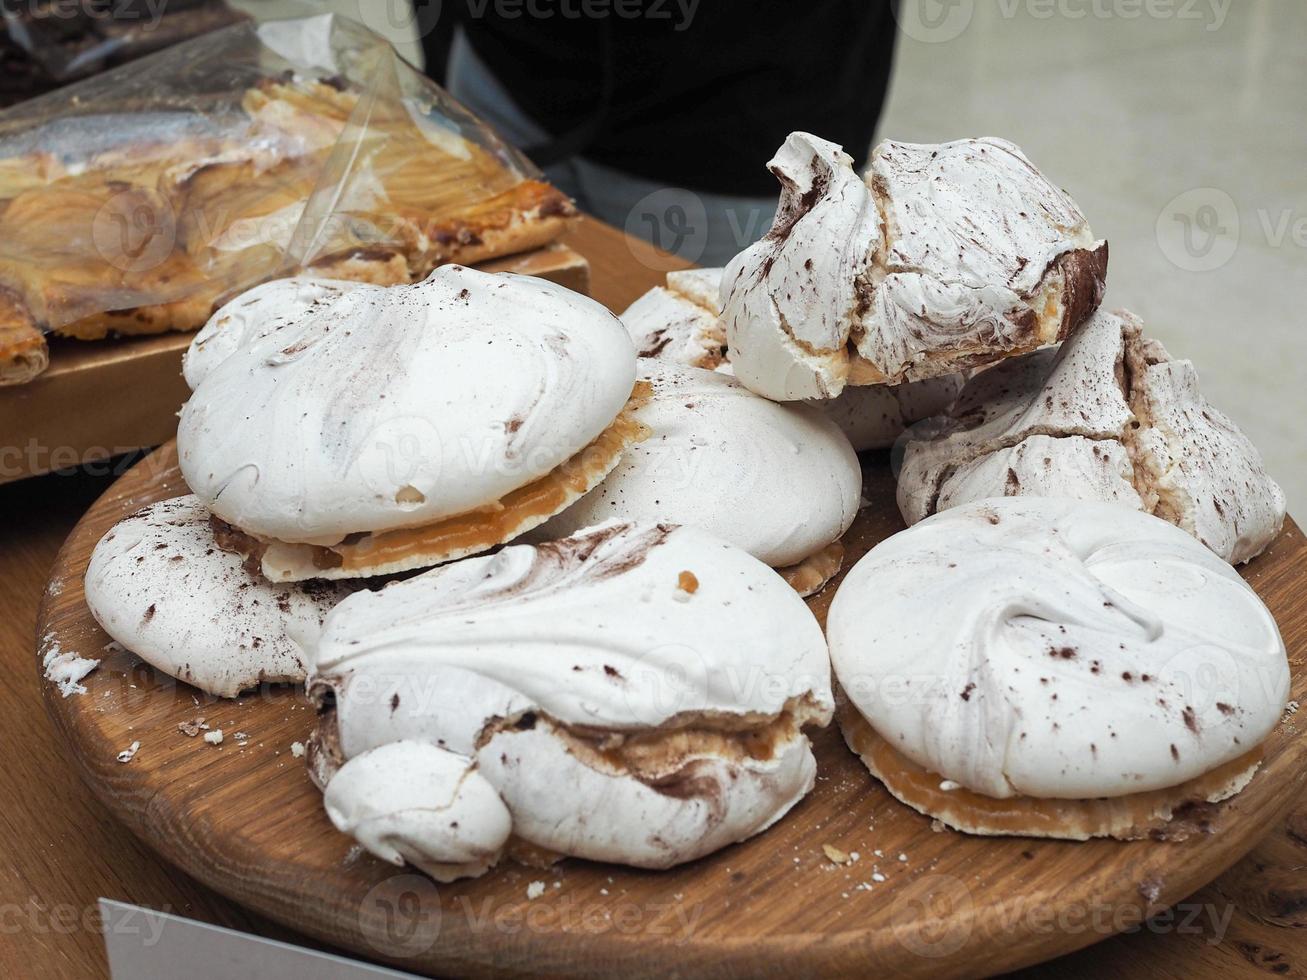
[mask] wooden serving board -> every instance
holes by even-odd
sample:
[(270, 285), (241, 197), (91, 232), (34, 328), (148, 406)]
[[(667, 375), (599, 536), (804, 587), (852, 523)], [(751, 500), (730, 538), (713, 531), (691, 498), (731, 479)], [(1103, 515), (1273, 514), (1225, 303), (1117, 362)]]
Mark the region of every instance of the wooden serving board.
[[(507, 862), (480, 879), (442, 885), (374, 859), (332, 828), (291, 744), (306, 739), (315, 721), (312, 709), (295, 688), (272, 688), (234, 702), (212, 699), (111, 647), (84, 605), (82, 578), (91, 550), (107, 528), (142, 505), (186, 492), (171, 443), (130, 471), (84, 515), (59, 554), (38, 620), (38, 658), (51, 644), (103, 662), (85, 678), (86, 693), (63, 697), (52, 684), (42, 684), (49, 711), (92, 791), (135, 833), (182, 869), (233, 900), (330, 945), (414, 971), (443, 975), (810, 976), (888, 970), (899, 976), (992, 973), (1052, 958), (1129, 928), (1194, 891), (1230, 866), (1286, 815), (1307, 781), (1307, 743), (1288, 713), (1269, 740), (1266, 762), (1246, 791), (1217, 808), (1214, 833), (1181, 843), (1095, 841), (1083, 843), (969, 837), (945, 830), (894, 801), (847, 751), (834, 726), (815, 736), (819, 775), (815, 791), (769, 832), (689, 865), (657, 874), (570, 859), (544, 872)], [(1295, 699), (1307, 698), (1307, 545), (1290, 521), (1274, 546), (1243, 570), (1278, 619), (1290, 651)], [(866, 505), (846, 539), (848, 567), (874, 544), (900, 529), (888, 459), (881, 453), (864, 460)], [(201, 717), (225, 734), (220, 746), (181, 733), (177, 725)], [(823, 622), (834, 586), (809, 601)], [(858, 860), (837, 865), (826, 852), (826, 844)], [(116, 758), (135, 741), (141, 745), (130, 763)]]
[[(0, 387), (0, 483), (105, 460), (164, 442), (176, 432), (176, 413), (190, 394), (181, 375), (181, 360), (195, 334), (173, 332), (159, 335), (115, 338), (88, 342), (58, 337), (50, 337), (50, 368), (24, 385)], [(589, 293), (590, 277), (588, 260), (564, 244), (556, 243), (535, 250), (478, 263), (475, 267), (488, 272), (512, 272), (540, 276), (582, 293)]]

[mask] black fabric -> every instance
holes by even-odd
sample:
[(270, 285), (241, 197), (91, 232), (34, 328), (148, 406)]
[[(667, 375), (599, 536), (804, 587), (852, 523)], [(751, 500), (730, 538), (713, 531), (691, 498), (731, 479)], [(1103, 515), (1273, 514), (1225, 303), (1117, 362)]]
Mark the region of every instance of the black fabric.
[(446, 0), (424, 36), (429, 70), (437, 77), (446, 60), (449, 31), (457, 20), (472, 46), (531, 118), (554, 137), (549, 145), (523, 148), (542, 166), (573, 153), (648, 179), (698, 190), (760, 196), (776, 193), (776, 183), (763, 166), (791, 130), (804, 130), (841, 144), (862, 165), (886, 95), (896, 31), (892, 0), (544, 0)]

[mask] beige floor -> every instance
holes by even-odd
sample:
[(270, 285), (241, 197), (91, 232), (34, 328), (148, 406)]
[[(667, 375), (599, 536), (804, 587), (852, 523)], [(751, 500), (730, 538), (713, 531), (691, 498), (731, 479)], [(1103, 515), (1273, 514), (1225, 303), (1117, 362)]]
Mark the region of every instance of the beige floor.
[[(1107, 305), (1135, 310), (1174, 355), (1194, 360), (1209, 398), (1252, 436), (1296, 511), (1307, 515), (1307, 453), (1299, 426), (1307, 420), (1307, 4), (1297, 0), (903, 0), (903, 36), (882, 135), (904, 140), (937, 141), (964, 136), (997, 135), (1013, 140), (1079, 201), (1097, 233), (1112, 243)], [(407, 0), (245, 0), (262, 13), (330, 8), (362, 20), (397, 43), (406, 57), (418, 58)]]

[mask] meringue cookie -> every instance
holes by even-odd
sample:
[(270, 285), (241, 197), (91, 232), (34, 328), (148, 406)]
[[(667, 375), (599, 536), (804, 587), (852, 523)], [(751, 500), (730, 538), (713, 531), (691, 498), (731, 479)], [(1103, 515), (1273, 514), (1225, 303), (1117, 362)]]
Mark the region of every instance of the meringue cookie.
[(321, 786), (342, 763), (395, 741), (421, 741), (475, 760), (478, 773), (494, 786), (512, 814), (514, 836), (548, 852), (657, 868), (688, 861), (765, 829), (809, 791), (816, 769), (803, 726), (828, 723), (833, 708), (824, 638), (808, 606), (772, 571), (746, 553), (695, 528), (612, 523), (537, 547), (518, 545), (442, 567), (374, 593), (360, 593), (339, 606), (327, 621), (309, 688), (322, 706), (320, 727), (310, 743), (310, 772)]
[[(725, 328), (720, 319), (719, 298), (723, 269), (694, 269), (667, 273), (667, 288), (655, 287), (634, 303), (621, 317), (642, 356), (735, 374), (725, 347)], [(856, 451), (890, 448), (909, 424), (944, 411), (962, 388), (962, 379), (954, 374), (900, 385), (873, 385), (847, 388), (835, 399), (810, 399), (806, 402), (831, 418), (849, 439)]]
[(838, 146), (804, 133), (793, 133), (768, 166), (782, 184), (780, 208), (771, 232), (729, 263), (722, 282), (721, 305), (736, 374), (753, 390), (775, 399), (833, 398), (849, 384), (899, 383), (954, 373), (1057, 342), (1074, 331), (1100, 303), (1106, 273), (1107, 243), (1095, 240), (1082, 214), (1068, 196), (1046, 179), (1011, 142), (988, 138), (924, 145), (883, 142), (874, 151), (866, 181), (859, 180), (847, 155)]
[[(668, 273), (668, 288), (656, 287), (643, 294), (619, 316), (641, 357), (656, 357), (707, 369), (716, 368), (724, 360), (725, 334), (714, 307), (715, 299), (707, 306), (698, 301), (704, 297), (702, 277), (686, 281), (682, 278), (676, 279), (692, 290), (691, 296), (672, 288), (673, 277), (684, 277), (684, 273)], [(710, 273), (721, 270), (701, 270)]]
[[(1285, 648), (1270, 612), (1234, 570), (1177, 528), (1153, 517), (1107, 504), (1019, 496), (982, 501), (941, 513), (879, 544), (849, 572), (831, 604), (827, 625), (833, 666), (854, 710), (842, 716), (846, 737), (897, 797), (953, 826), (977, 833), (1013, 833), (1072, 838), (1107, 835), (1131, 838), (1160, 829), (1181, 804), (1192, 799), (1215, 800), (1243, 786), (1259, 762), (1259, 746), (1278, 721), (1290, 686)], [(959, 787), (947, 793), (941, 779)]]
[(253, 340), (295, 323), (317, 305), (330, 302), (345, 291), (368, 287), (361, 283), (305, 277), (293, 277), (271, 281), (254, 287), (218, 309), (193, 339), (183, 358), (183, 375), (192, 392), (210, 371), (229, 355)]
[(217, 548), (209, 524), (209, 513), (195, 496), (186, 496), (148, 505), (108, 531), (94, 549), (84, 578), (85, 600), (96, 621), (115, 640), (159, 670), (216, 696), (232, 697), (263, 682), (299, 682), (305, 680), (307, 655), (330, 608), (354, 590), (343, 585), (272, 585), (244, 568), (241, 557)]
[(536, 278), (444, 266), (414, 286), (355, 287), (323, 299), (272, 331), (256, 331), (242, 346), (208, 370), (181, 413), (177, 442), (183, 474), (191, 488), (233, 532), (222, 536), (224, 545), (260, 557), (264, 574), (275, 581), (359, 577), (422, 567), (488, 549), (538, 525), (598, 483), (641, 432), (629, 418), (636, 355), (616, 318), (586, 297)]
[(352, 836), (371, 854), (400, 867), (407, 861), (441, 883), (483, 874), (498, 861), (513, 827), (509, 812), (491, 783), (479, 774), (473, 761), (424, 742), (400, 741), (380, 746), (351, 759), (337, 771), (324, 791), (324, 808), (336, 829)]
[(1267, 475), (1260, 455), (1236, 425), (1203, 399), (1192, 363), (1172, 360), (1160, 343), (1142, 337), (1142, 323), (1133, 314), (1100, 312), (1058, 351), (1040, 351), (981, 372), (969, 383), (948, 414), (934, 418), (909, 435), (898, 485), (899, 508), (909, 524), (952, 506), (989, 497), (1020, 495), (1058, 496), (1114, 502), (1157, 515), (1186, 530), (1232, 564), (1247, 561), (1262, 551), (1277, 535), (1285, 514), (1285, 496)]
[(651, 431), (647, 439), (630, 450), (603, 483), (532, 534), (544, 541), (611, 519), (640, 523), (666, 522), (693, 525), (727, 541), (773, 567), (794, 566), (837, 541), (850, 526), (858, 510), (862, 482), (860, 465), (849, 443), (834, 424), (806, 406), (772, 402), (754, 394), (731, 377), (716, 372), (646, 359), (640, 362), (637, 376), (649, 383), (653, 394), (634, 416)]
[(836, 396), (849, 380), (851, 358), (847, 348), (857, 320), (864, 280), (869, 280), (883, 242), (881, 220), (870, 191), (852, 169), (852, 159), (835, 144), (804, 133), (791, 134), (768, 166), (782, 186), (776, 220), (767, 235), (731, 260), (723, 274), (720, 301), (735, 373), (747, 387), (771, 399), (790, 400)]

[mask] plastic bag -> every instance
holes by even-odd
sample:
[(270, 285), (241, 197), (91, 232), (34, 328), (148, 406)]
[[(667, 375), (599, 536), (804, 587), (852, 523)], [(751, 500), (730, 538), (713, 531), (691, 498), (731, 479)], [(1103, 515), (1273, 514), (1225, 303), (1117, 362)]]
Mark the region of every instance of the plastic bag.
[[(0, 113), (0, 317), (10, 328), (25, 315), (34, 327), (80, 337), (197, 329), (220, 302), (262, 280), (302, 272), (389, 284), (420, 279), (442, 261), (470, 262), (539, 246), (559, 235), (574, 210), (568, 198), (540, 180), (536, 169), (368, 29), (333, 14), (294, 20), (238, 25), (180, 45)], [(0, 322), (0, 363), (5, 359), (5, 324)]]
[[(5, 0), (0, 5), (0, 49), (6, 52), (6, 69), (23, 74), (27, 92), (11, 92), (8, 85), (0, 98), (15, 93), (25, 98), (204, 33), (235, 23), (245, 17), (220, 0)], [(19, 99), (5, 99), (5, 104)]]

